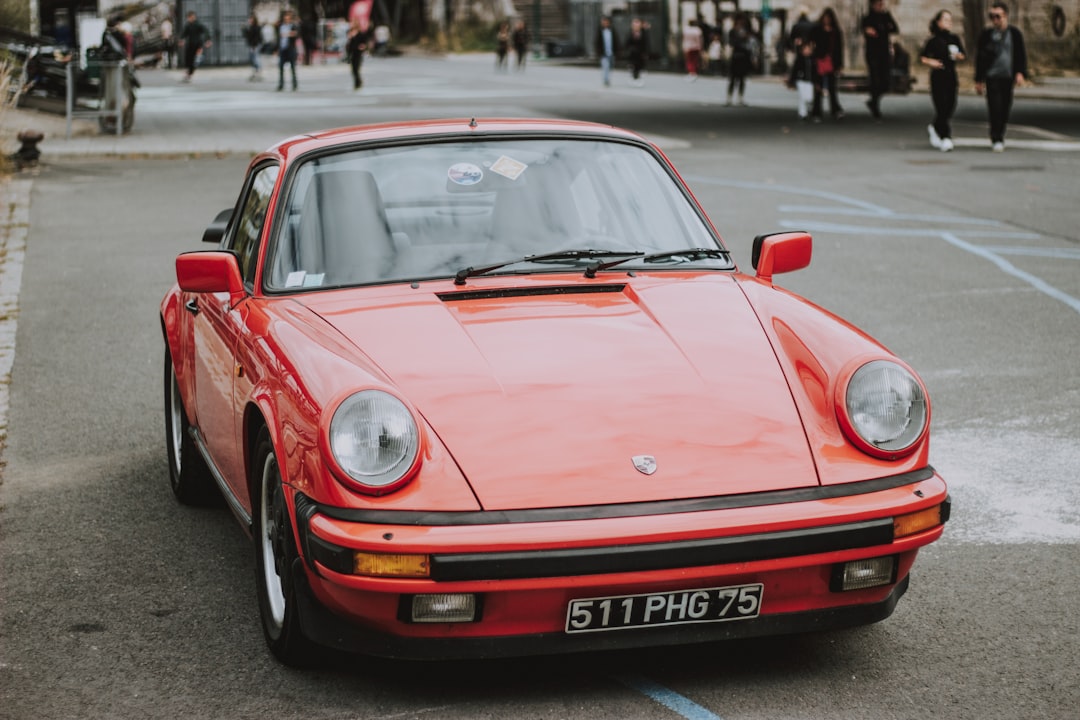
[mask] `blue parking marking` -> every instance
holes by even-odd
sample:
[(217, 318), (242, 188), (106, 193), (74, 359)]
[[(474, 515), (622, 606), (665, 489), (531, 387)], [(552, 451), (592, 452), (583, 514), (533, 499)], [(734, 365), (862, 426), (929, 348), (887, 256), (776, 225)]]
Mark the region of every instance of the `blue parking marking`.
[(722, 720), (721, 716), (718, 715), (680, 694), (675, 692), (644, 677), (623, 675), (613, 677), (620, 683), (646, 696), (676, 713), (689, 720)]

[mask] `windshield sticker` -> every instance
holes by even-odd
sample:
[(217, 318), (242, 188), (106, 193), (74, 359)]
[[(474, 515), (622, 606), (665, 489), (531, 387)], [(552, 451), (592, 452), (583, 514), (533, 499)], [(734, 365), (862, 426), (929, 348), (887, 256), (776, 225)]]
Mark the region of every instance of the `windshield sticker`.
[(527, 165), (511, 158), (507, 156), (503, 155), (489, 168), (493, 171), (511, 180), (515, 180), (527, 169)]
[(461, 162), (453, 165), (448, 169), (448, 176), (451, 182), (459, 185), (466, 186), (474, 185), (480, 182), (483, 177), (483, 172), (480, 167), (474, 164)]
[(286, 279), (285, 288), (302, 286), (305, 278), (306, 272), (302, 270), (294, 271), (289, 273)]

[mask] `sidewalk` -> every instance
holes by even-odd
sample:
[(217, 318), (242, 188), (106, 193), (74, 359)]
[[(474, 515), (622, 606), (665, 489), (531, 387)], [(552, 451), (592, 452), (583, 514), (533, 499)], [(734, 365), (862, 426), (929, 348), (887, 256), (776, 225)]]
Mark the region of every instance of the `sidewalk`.
[[(178, 88), (179, 71), (157, 70), (139, 71), (143, 87), (139, 90), (134, 131), (121, 137), (100, 132), (95, 120), (74, 120), (72, 138), (66, 138), (67, 120), (61, 115), (26, 109), (8, 109), (0, 127), (0, 150), (9, 155), (17, 149), (16, 133), (31, 128), (44, 132), (43, 159), (62, 157), (187, 157), (255, 154), (288, 135), (266, 123), (232, 118), (227, 122), (213, 122), (195, 113), (192, 103), (234, 111), (236, 103), (252, 103), (252, 108), (265, 107), (264, 112), (273, 112), (272, 103), (296, 98), (317, 111), (323, 107), (356, 108), (347, 122), (365, 122), (363, 111), (425, 89), (420, 86), (400, 86), (411, 61), (438, 60), (462, 67), (465, 73), (479, 72), (489, 61), (488, 54), (478, 53), (432, 58), (384, 59), (365, 64), (365, 76), (370, 69), (374, 77), (361, 94), (344, 93), (341, 86), (348, 68), (338, 63), (300, 67), (302, 91), (297, 95), (273, 92), (276, 68), (267, 68), (268, 78), (259, 84), (247, 82), (248, 67), (200, 68), (193, 86), (184, 86), (195, 93), (183, 96)], [(650, 90), (637, 92), (662, 93), (673, 100), (702, 101), (702, 87), (726, 83), (726, 78), (705, 76), (696, 84), (678, 82), (682, 72), (650, 71)], [(1080, 77), (1048, 77), (1015, 91), (1018, 104), (1028, 100), (1048, 100), (1080, 103)], [(540, 71), (556, 85), (574, 81), (563, 75), (583, 74), (596, 68), (586, 59), (531, 59), (530, 71)], [(751, 78), (756, 93), (755, 106), (759, 111), (790, 106), (791, 100), (779, 76)], [(917, 69), (915, 88), (910, 98), (925, 100), (928, 86), (926, 75)], [(961, 78), (961, 97), (974, 98), (970, 79)], [(1032, 136), (1042, 141), (1076, 144), (1073, 138)], [(511, 76), (499, 80), (488, 76), (495, 84), (517, 81)], [(718, 88), (708, 102), (719, 105)], [(1023, 144), (1023, 133), (1015, 137)], [(178, 101), (188, 105), (177, 109)]]

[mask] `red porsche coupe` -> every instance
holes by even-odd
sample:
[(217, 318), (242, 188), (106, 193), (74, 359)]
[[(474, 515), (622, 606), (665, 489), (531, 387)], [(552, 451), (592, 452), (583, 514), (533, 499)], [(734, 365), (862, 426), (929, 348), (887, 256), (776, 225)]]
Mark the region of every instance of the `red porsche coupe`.
[(203, 236), (216, 247), (176, 258), (177, 282), (162, 301), (166, 438), (172, 490), (182, 503), (203, 504), (221, 496), (252, 538), (262, 625), (269, 648), (283, 663), (304, 664), (322, 645), (379, 656), (414, 658), (488, 657), (699, 642), (869, 624), (889, 616), (906, 589), (918, 549), (940, 538), (951, 507), (945, 483), (928, 462), (929, 398), (915, 371), (866, 334), (773, 283), (774, 276), (809, 265), (812, 239), (800, 231), (758, 236), (750, 274), (739, 271), (714, 228), (662, 151), (633, 133), (595, 124), (545, 120), (464, 119), (345, 128), (288, 139), (252, 160), (235, 206), (219, 215)]

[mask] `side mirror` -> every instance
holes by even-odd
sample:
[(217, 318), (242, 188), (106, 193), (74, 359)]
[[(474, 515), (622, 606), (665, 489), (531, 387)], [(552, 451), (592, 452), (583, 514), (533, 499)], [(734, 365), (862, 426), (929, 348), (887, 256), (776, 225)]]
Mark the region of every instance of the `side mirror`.
[(233, 213), (233, 208), (228, 208), (218, 213), (214, 220), (206, 229), (202, 238), (202, 242), (220, 244), (221, 241), (227, 229)]
[(178, 285), (182, 291), (197, 293), (214, 293), (227, 292), (230, 296), (230, 304), (234, 304), (244, 297), (245, 291), (237, 257), (234, 253), (225, 251), (201, 251), (180, 254), (175, 261)]
[(812, 252), (812, 238), (809, 233), (802, 231), (758, 235), (753, 241), (752, 254), (752, 264), (757, 273), (757, 278), (771, 283), (773, 274), (790, 272), (807, 267), (810, 263)]

